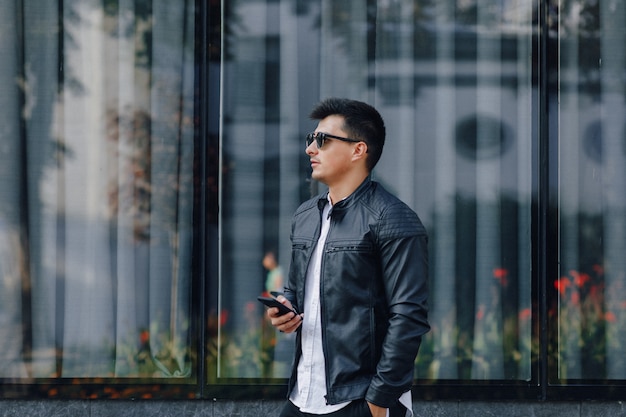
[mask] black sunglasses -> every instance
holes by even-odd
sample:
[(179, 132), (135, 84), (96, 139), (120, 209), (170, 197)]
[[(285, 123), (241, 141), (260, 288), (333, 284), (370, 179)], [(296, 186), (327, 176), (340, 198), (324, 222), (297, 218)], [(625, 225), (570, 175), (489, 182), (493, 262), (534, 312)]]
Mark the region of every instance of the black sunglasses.
[(306, 137), (306, 143), (307, 147), (311, 145), (315, 140), (317, 145), (318, 149), (321, 149), (327, 139), (335, 139), (346, 142), (350, 142), (354, 143), (363, 142), (359, 140), (337, 136), (321, 132), (311, 132)]

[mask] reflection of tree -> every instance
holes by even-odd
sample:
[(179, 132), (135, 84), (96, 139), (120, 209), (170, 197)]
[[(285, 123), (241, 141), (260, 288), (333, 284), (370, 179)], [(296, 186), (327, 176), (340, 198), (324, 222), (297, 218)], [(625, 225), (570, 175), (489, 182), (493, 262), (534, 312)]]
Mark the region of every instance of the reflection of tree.
[[(150, 214), (150, 200), (153, 189), (162, 189), (151, 186), (151, 157), (150, 116), (144, 111), (136, 110), (128, 116), (110, 110), (108, 123), (109, 139), (111, 143), (112, 160), (116, 161), (121, 166), (126, 168), (120, 178), (114, 177), (109, 183), (109, 208), (111, 218), (117, 218), (120, 213), (120, 205), (128, 212), (120, 214), (133, 218), (133, 233), (136, 241), (145, 241), (149, 239)], [(128, 127), (129, 131), (122, 135), (118, 131), (124, 127)], [(121, 136), (128, 138), (128, 143), (120, 144)]]
[[(560, 27), (563, 32), (560, 34), (565, 35), (572, 33), (576, 35), (594, 37), (599, 37), (601, 28), (600, 21), (600, 5), (601, 1), (595, 0), (550, 0), (550, 7), (554, 13), (558, 13), (560, 22)], [(553, 21), (550, 24), (555, 25), (558, 23)]]
[[(173, 166), (180, 163), (180, 131), (187, 129), (192, 120), (182, 120), (181, 112), (174, 112), (169, 120), (153, 120), (147, 110), (150, 103), (139, 103), (149, 100), (153, 67), (153, 2), (149, 0), (88, 2), (74, 0), (58, 5), (47, 6), (39, 12), (18, 2), (22, 8), (18, 13), (16, 59), (17, 76), (7, 73), (17, 84), (16, 92), (21, 109), (12, 113), (19, 114), (19, 120), (8, 120), (19, 126), (15, 140), (11, 137), (11, 152), (19, 161), (19, 185), (9, 184), (9, 189), (19, 188), (19, 198), (1, 202), (0, 213), (9, 215), (12, 229), (21, 230), (21, 252), (26, 261), (20, 263), (22, 270), (21, 324), (23, 331), (23, 361), (30, 364), (33, 351), (34, 308), (39, 299), (55, 306), (56, 316), (48, 319), (55, 325), (44, 330), (53, 336), (42, 337), (43, 343), (54, 343), (57, 350), (57, 376), (61, 375), (61, 360), (64, 345), (66, 270), (67, 231), (74, 220), (66, 211), (68, 197), (85, 190), (69, 190), (68, 164), (79, 152), (68, 138), (71, 128), (64, 117), (71, 99), (81, 100), (99, 110), (103, 96), (112, 98), (115, 103), (106, 102), (108, 110), (100, 116), (108, 123), (106, 137), (99, 135), (85, 139), (103, 146), (108, 138), (107, 148), (110, 152), (102, 157), (128, 168), (122, 180), (109, 182), (109, 213), (121, 213), (132, 218), (134, 239), (145, 242), (149, 238), (150, 200), (167, 201), (167, 207), (160, 211), (161, 218), (174, 219), (170, 223), (162, 222), (157, 225), (172, 232), (172, 251), (178, 256), (177, 208), (190, 201), (180, 202), (181, 194), (189, 195), (181, 186), (192, 187), (191, 181), (181, 180), (179, 167)], [(86, 46), (98, 48), (97, 52), (108, 56), (129, 46), (129, 70), (141, 80), (132, 85), (137, 93), (133, 99), (138, 103), (121, 114), (116, 86), (109, 85), (107, 75), (120, 69), (105, 68), (102, 77), (93, 79), (77, 72), (72, 60), (78, 56), (86, 62), (91, 51), (82, 49)], [(151, 173), (154, 169), (151, 156), (155, 154), (179, 155), (170, 159), (174, 174), (164, 180), (159, 178), (159, 188), (152, 185)], [(88, 45), (82, 36), (85, 31), (97, 31), (104, 44)], [(41, 281), (44, 274), (50, 274), (55, 297), (43, 293)], [(40, 234), (51, 230), (56, 234), (52, 249), (44, 248)], [(57, 264), (53, 272), (48, 271), (42, 256), (43, 249), (55, 251), (50, 256)], [(50, 215), (42, 198), (41, 183), (56, 189), (45, 191), (54, 212)], [(92, 82), (106, 84), (103, 95), (89, 96)], [(120, 146), (119, 129), (129, 128), (122, 133), (128, 140)], [(108, 42), (126, 43), (118, 48), (106, 48)], [(157, 123), (160, 129), (159, 136), (169, 136), (156, 139), (154, 133)], [(181, 51), (182, 45), (159, 45)], [(179, 260), (173, 259), (173, 270)], [(104, 63), (114, 66), (117, 61)], [(120, 55), (119, 62), (126, 58)]]
[[(18, 164), (1, 163), (0, 176), (9, 178), (10, 182), (0, 184), (2, 191), (17, 189), (9, 198), (0, 199), (0, 212), (6, 219), (9, 229), (17, 231), (20, 244), (15, 250), (23, 255), (25, 262), (19, 261), (17, 266), (20, 270), (21, 286), (21, 300), (22, 355), (24, 363), (31, 364), (33, 341), (32, 288), (41, 260), (35, 258), (41, 255), (43, 246), (40, 239), (33, 239), (31, 233), (37, 232), (36, 227), (44, 212), (39, 187), (46, 172), (62, 164), (65, 157), (72, 154), (61, 137), (51, 135), (56, 94), (61, 90), (56, 84), (61, 74), (54, 73), (57, 68), (57, 43), (59, 30), (57, 18), (54, 14), (42, 13), (26, 14), (22, 8), (14, 17), (6, 13), (0, 17), (0, 25), (4, 28), (17, 30), (13, 36), (18, 43), (5, 51), (16, 51), (15, 56), (7, 56), (2, 59), (15, 63), (15, 73), (4, 72), (0, 75), (10, 83), (14, 82), (17, 88), (6, 90), (7, 95), (15, 94), (18, 98), (14, 101), (20, 109), (2, 109), (7, 118), (2, 120), (2, 125), (13, 127), (14, 134), (0, 139), (3, 145), (2, 158), (16, 158)], [(14, 171), (5, 177), (4, 167), (13, 167)], [(15, 25), (5, 23), (4, 18), (18, 20)], [(0, 38), (11, 39), (3, 34)], [(31, 368), (26, 366), (30, 376)], [(18, 184), (13, 183), (19, 177)]]
[[(149, 239), (151, 204), (155, 198), (168, 203), (160, 208), (166, 212), (164, 217), (173, 220), (171, 224), (160, 224), (175, 232), (177, 228), (176, 222), (179, 199), (190, 194), (184, 188), (192, 185), (180, 181), (180, 168), (168, 169), (168, 176), (157, 184), (153, 184), (151, 173), (153, 169), (152, 154), (169, 154), (176, 165), (180, 165), (180, 145), (178, 141), (157, 140), (153, 135), (151, 127), (153, 122), (149, 114), (141, 110), (137, 110), (127, 115), (109, 109), (107, 130), (110, 143), (111, 159), (124, 168), (122, 174), (113, 178), (109, 183), (108, 191), (110, 216), (114, 218), (121, 215), (133, 218), (133, 231), (135, 239), (139, 241)], [(190, 123), (190, 121), (175, 119), (172, 128), (177, 128), (177, 123)]]
[[(136, 47), (135, 51), (136, 65), (148, 68), (152, 66), (152, 23), (152, 0), (134, 0), (134, 2), (132, 10), (121, 10), (119, 0), (104, 0), (102, 7), (103, 11), (109, 19), (108, 23), (110, 30), (110, 35), (115, 37), (136, 38)], [(129, 19), (125, 21), (125, 26), (121, 26), (119, 15), (127, 13), (132, 13), (134, 19)]]
[[(550, 0), (549, 8), (551, 17), (549, 21), (552, 44), (558, 42), (560, 49), (559, 53), (563, 58), (558, 63), (559, 67), (554, 66), (554, 70), (567, 70), (569, 66), (575, 66), (580, 75), (580, 86), (591, 94), (600, 94), (600, 79), (598, 73), (601, 60), (602, 48), (600, 47), (601, 37), (600, 7), (602, 2), (595, 0)], [(576, 62), (567, 62), (568, 49), (575, 48)], [(556, 45), (554, 47), (556, 56)]]
[[(246, 33), (246, 29), (242, 23), (242, 19), (238, 14), (238, 7), (241, 0), (231, 0), (224, 3), (223, 9), (224, 19), (229, 24), (223, 24), (218, 20), (219, 13), (214, 13), (210, 14), (210, 19), (216, 24), (211, 26), (216, 30), (223, 27), (223, 33), (225, 46), (223, 52), (218, 44), (211, 44), (211, 57), (214, 59), (223, 54), (223, 58), (227, 61), (233, 58), (233, 52), (236, 48), (233, 48), (234, 37), (236, 32)], [(211, 39), (219, 40), (221, 35), (215, 34), (216, 36)], [(215, 8), (216, 11), (218, 9), (217, 4)]]

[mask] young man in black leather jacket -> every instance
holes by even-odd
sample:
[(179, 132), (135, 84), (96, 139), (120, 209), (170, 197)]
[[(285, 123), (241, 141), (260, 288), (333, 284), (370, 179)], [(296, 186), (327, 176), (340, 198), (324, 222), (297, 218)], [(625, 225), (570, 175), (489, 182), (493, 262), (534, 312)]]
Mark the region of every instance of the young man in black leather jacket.
[(380, 158), (385, 139), (385, 125), (378, 111), (366, 103), (352, 100), (331, 98), (320, 102), (311, 113), (311, 118), (319, 121), (315, 132), (307, 135), (306, 152), (310, 159), (313, 178), (327, 185), (328, 192), (303, 203), (294, 214), (292, 226), (292, 258), (284, 295), (277, 298), (295, 311), (279, 316), (277, 307), (268, 309), (268, 316), (275, 327), (286, 333), (297, 331), (296, 354), (289, 386), (289, 398), (280, 417), (325, 415), (334, 417), (393, 416), (412, 415), (410, 394), (413, 378), (413, 367), (422, 337), (429, 329), (427, 318), (428, 274), (427, 233), (414, 211), (370, 178), (370, 173)]

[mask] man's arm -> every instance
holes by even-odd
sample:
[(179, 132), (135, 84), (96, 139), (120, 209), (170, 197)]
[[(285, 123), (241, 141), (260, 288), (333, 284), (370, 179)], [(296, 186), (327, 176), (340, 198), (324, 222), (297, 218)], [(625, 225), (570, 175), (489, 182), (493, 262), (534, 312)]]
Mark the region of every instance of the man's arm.
[(421, 342), (421, 338), (429, 329), (427, 318), (428, 276), (428, 257), (426, 232), (417, 215), (407, 207), (396, 206), (391, 208), (379, 232), (379, 249), (383, 281), (389, 310), (389, 324), (376, 374), (373, 378), (365, 400), (382, 407), (391, 407), (403, 393), (412, 387), (414, 363)]

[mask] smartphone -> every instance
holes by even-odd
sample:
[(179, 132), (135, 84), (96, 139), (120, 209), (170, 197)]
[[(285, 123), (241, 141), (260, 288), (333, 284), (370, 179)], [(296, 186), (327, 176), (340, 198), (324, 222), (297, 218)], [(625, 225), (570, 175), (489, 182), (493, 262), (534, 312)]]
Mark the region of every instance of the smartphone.
[(268, 307), (277, 307), (279, 310), (279, 315), (283, 315), (290, 312), (295, 312), (293, 313), (298, 314), (296, 310), (288, 308), (288, 307), (277, 300), (277, 299), (270, 297), (259, 296), (257, 299)]

